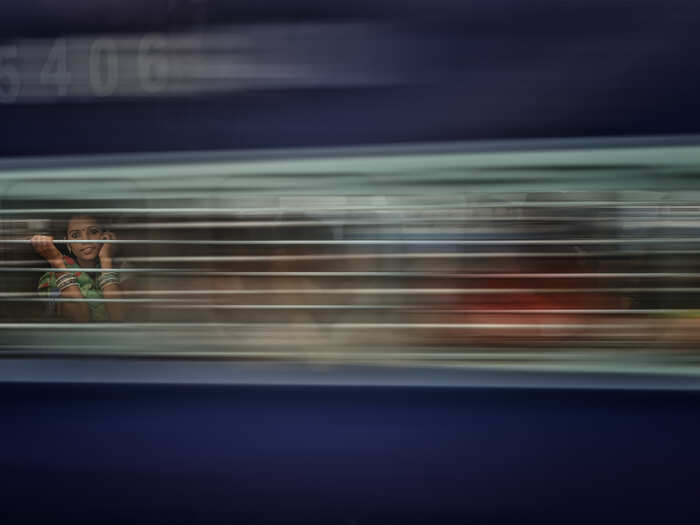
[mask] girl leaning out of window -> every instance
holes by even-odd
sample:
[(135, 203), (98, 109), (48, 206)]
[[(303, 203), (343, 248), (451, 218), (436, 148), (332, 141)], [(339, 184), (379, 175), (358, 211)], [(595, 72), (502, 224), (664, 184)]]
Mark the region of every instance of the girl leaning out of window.
[(31, 240), (34, 250), (51, 265), (52, 270), (42, 275), (38, 284), (38, 290), (41, 296), (60, 300), (51, 303), (53, 315), (77, 322), (106, 322), (123, 321), (126, 316), (126, 305), (120, 301), (99, 301), (103, 299), (123, 299), (121, 272), (97, 270), (114, 270), (113, 261), (116, 251), (116, 244), (100, 243), (99, 240), (115, 240), (114, 234), (104, 230), (93, 216), (80, 215), (71, 217), (67, 224), (65, 235), (70, 256), (62, 254), (56, 247), (51, 236), (35, 235)]

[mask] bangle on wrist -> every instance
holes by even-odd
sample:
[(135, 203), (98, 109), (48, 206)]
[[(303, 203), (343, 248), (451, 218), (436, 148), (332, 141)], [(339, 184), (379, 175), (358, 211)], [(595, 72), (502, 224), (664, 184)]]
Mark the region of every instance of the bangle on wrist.
[(71, 273), (64, 273), (56, 278), (56, 286), (60, 293), (65, 289), (71, 286), (79, 286), (76, 277)]
[(118, 272), (104, 272), (98, 277), (97, 282), (100, 289), (104, 289), (104, 287), (111, 285), (120, 285), (120, 276)]

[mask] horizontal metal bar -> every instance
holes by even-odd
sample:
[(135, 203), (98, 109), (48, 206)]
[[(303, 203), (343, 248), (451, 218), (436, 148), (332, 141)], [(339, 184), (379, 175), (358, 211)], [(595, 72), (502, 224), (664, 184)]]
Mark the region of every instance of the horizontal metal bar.
[[(132, 268), (98, 269), (71, 268), (59, 270), (63, 272), (78, 272), (87, 271), (91, 273), (100, 271), (104, 272), (131, 273), (156, 273), (165, 276), (188, 276), (264, 278), (287, 278), (291, 277), (316, 278), (380, 278), (463, 279), (596, 279), (700, 279), (700, 273), (687, 272), (605, 273), (482, 273), (401, 272), (355, 272), (351, 271), (343, 272), (304, 271), (298, 272), (293, 271), (283, 272), (272, 271), (264, 272), (213, 271), (190, 269), (156, 268)], [(0, 268), (0, 272), (49, 272), (57, 270), (48, 267), (40, 268)], [(189, 291), (185, 290), (173, 290), (173, 293), (227, 293), (214, 290)], [(145, 291), (141, 293), (167, 293), (164, 291)], [(37, 261), (27, 261), (33, 264)]]
[(700, 287), (660, 287), (656, 288), (648, 287), (609, 287), (605, 288), (444, 288), (416, 289), (409, 288), (393, 289), (378, 288), (366, 289), (314, 289), (310, 288), (290, 289), (259, 289), (255, 290), (249, 289), (231, 290), (224, 292), (229, 295), (364, 295), (483, 295), (506, 294), (545, 294), (612, 293), (700, 293)]
[[(623, 258), (658, 255), (685, 255), (700, 256), (700, 250), (658, 250), (653, 252), (643, 251), (583, 252), (579, 253), (563, 252), (512, 252), (474, 253), (454, 252), (438, 253), (430, 252), (408, 253), (373, 253), (351, 254), (307, 255), (275, 255), (215, 256), (172, 256), (115, 258), (115, 262), (126, 262), (141, 263), (145, 262), (174, 263), (194, 262), (205, 263), (284, 261), (331, 261), (385, 259), (458, 259), (508, 258), (513, 259), (562, 258), (583, 257), (587, 258), (606, 257)], [(0, 267), (0, 272), (15, 272), (48, 271), (48, 268), (28, 268)], [(178, 271), (178, 268), (166, 268), (161, 271)], [(90, 269), (86, 271), (101, 271), (98, 269)], [(61, 269), (61, 271), (73, 271), (70, 269)], [(74, 271), (85, 271), (85, 269), (78, 269)], [(26, 261), (31, 264), (37, 261)], [(198, 271), (189, 269), (185, 271)]]
[[(700, 309), (633, 309), (629, 310), (617, 309), (521, 309), (443, 309), (438, 306), (422, 305), (338, 305), (331, 304), (319, 305), (283, 305), (279, 304), (271, 305), (262, 305), (198, 304), (165, 304), (162, 308), (171, 309), (200, 309), (223, 310), (359, 310), (386, 310), (419, 313), (427, 313), (432, 315), (447, 314), (492, 315), (587, 315), (623, 315), (627, 316), (642, 315), (646, 316), (651, 315), (663, 316), (678, 315), (690, 315), (700, 317)], [(697, 328), (700, 332), (700, 323)]]
[[(700, 243), (700, 237), (680, 237), (674, 238), (664, 237), (646, 238), (586, 239), (505, 239), (471, 240), (455, 239), (364, 239), (342, 240), (194, 240), (168, 239), (96, 240), (75, 240), (57, 239), (53, 240), (54, 244), (116, 244), (179, 245), (226, 245), (238, 246), (299, 245), (304, 246), (327, 245), (331, 246), (374, 245), (425, 245), (429, 246), (442, 245), (484, 246), (521, 245), (588, 245), (647, 244)], [(1, 244), (12, 244), (31, 245), (31, 239), (10, 239), (0, 241)]]
[(684, 279), (693, 279), (700, 278), (700, 273), (665, 272), (653, 273), (506, 273), (451, 273), (429, 272), (218, 272), (228, 276), (251, 277), (327, 277), (332, 278), (345, 277), (424, 278), (449, 279), (591, 279), (638, 279), (642, 278), (659, 279), (673, 278)]
[[(700, 227), (700, 210), (694, 213), (684, 212), (683, 216), (673, 215), (649, 216), (597, 216), (576, 216), (558, 215), (524, 216), (520, 214), (509, 216), (487, 216), (453, 215), (442, 217), (413, 217), (403, 215), (387, 219), (374, 218), (361, 220), (355, 219), (346, 219), (330, 220), (321, 218), (310, 220), (255, 220), (178, 222), (128, 223), (115, 223), (107, 225), (111, 229), (120, 230), (191, 229), (233, 229), (303, 227), (328, 227), (393, 225), (398, 226), (410, 225), (415, 226), (462, 223), (528, 223), (535, 222), (578, 223), (623, 222), (627, 228), (638, 222), (646, 228), (656, 226), (660, 228), (682, 228)], [(49, 219), (0, 219), (0, 224), (27, 224), (42, 220), (50, 220)], [(692, 221), (690, 225), (676, 223)], [(470, 231), (467, 227), (463, 231)]]
[[(152, 277), (227, 277), (260, 278), (369, 278), (452, 279), (636, 279), (693, 279), (700, 278), (700, 273), (670, 272), (628, 273), (479, 273), (427, 272), (354, 272), (350, 271), (328, 272), (303, 271), (297, 272), (292, 271), (280, 272), (273, 271), (263, 272), (214, 271), (191, 269), (130, 267), (126, 268), (103, 269), (99, 268), (72, 268), (60, 269), (60, 273), (72, 273), (81, 272), (98, 273), (102, 272), (131, 273), (145, 273)], [(22, 273), (27, 272), (36, 273), (57, 272), (57, 270), (49, 267), (0, 267), (0, 273)], [(185, 290), (179, 290), (178, 293), (190, 293)]]
[[(218, 221), (138, 223), (125, 223), (109, 224), (110, 228), (115, 230), (126, 229), (130, 230), (177, 229), (237, 229), (275, 227), (313, 227), (364, 226), (391, 225), (402, 226), (407, 224), (412, 226), (440, 224), (449, 224), (465, 222), (472, 223), (505, 223), (554, 222), (583, 222), (587, 223), (606, 222), (625, 223), (626, 227), (633, 223), (642, 223), (646, 228), (657, 224), (661, 227), (669, 227), (669, 222), (686, 221), (693, 221), (692, 227), (700, 227), (700, 210), (693, 214), (687, 213), (681, 217), (676, 215), (656, 217), (644, 216), (635, 217), (627, 216), (623, 218), (616, 216), (580, 216), (554, 215), (528, 216), (516, 215), (503, 217), (460, 215), (453, 215), (442, 217), (417, 217), (401, 216), (389, 219), (381, 219), (377, 218), (361, 220), (352, 219), (346, 220), (328, 220), (324, 219), (310, 220), (298, 220)], [(0, 223), (8, 221), (0, 219)]]
[[(49, 267), (4, 267), (0, 266), (0, 273), (23, 273), (27, 272), (36, 273), (45, 273), (49, 272), (66, 273), (88, 272), (89, 273), (113, 272), (120, 273), (162, 273), (168, 271), (173, 271), (177, 272), (177, 270), (160, 268), (115, 268), (111, 269), (95, 268), (84, 268), (80, 267), (74, 268), (63, 268), (57, 269)], [(192, 272), (202, 275), (195, 270), (191, 270), (187, 272)]]
[[(231, 207), (230, 205), (218, 207), (154, 207), (148, 208), (138, 207), (92, 208), (0, 208), (0, 215), (37, 215), (44, 214), (65, 216), (69, 214), (120, 215), (136, 214), (209, 215), (237, 215), (290, 213), (303, 211), (324, 210), (334, 213), (341, 211), (379, 211), (453, 209), (524, 208), (556, 208), (589, 207), (623, 209), (670, 209), (678, 207), (700, 210), (700, 205), (694, 200), (669, 202), (647, 201), (624, 202), (618, 201), (529, 201), (471, 202), (462, 199), (440, 204), (421, 204), (417, 203), (405, 204), (346, 204), (336, 203), (332, 205), (316, 206), (309, 204), (308, 200), (300, 201), (298, 206), (283, 205), (278, 207)], [(446, 197), (454, 198), (454, 195), (445, 194)], [(351, 199), (358, 200), (355, 195)], [(391, 199), (393, 195), (385, 196)], [(317, 200), (323, 200), (322, 196)]]
[(34, 329), (49, 330), (55, 329), (66, 330), (91, 330), (96, 331), (108, 329), (113, 329), (119, 332), (144, 328), (152, 330), (163, 329), (189, 330), (193, 328), (207, 329), (218, 328), (228, 328), (237, 329), (246, 328), (292, 330), (296, 329), (313, 330), (323, 327), (338, 329), (359, 330), (392, 330), (396, 329), (421, 330), (511, 329), (546, 328), (556, 329), (581, 328), (629, 329), (633, 330), (649, 328), (649, 324), (641, 323), (546, 323), (540, 324), (518, 323), (364, 323), (226, 323), (217, 322), (205, 323), (194, 322), (187, 323), (180, 323), (0, 323), (0, 330), (30, 330)]
[(160, 305), (164, 308), (220, 309), (239, 310), (401, 310), (414, 309), (414, 307), (397, 305), (335, 305), (331, 304), (323, 305), (318, 304), (310, 305), (296, 304), (292, 305), (278, 304), (262, 304), (252, 305), (230, 304), (211, 304), (173, 299), (86, 299), (60, 298), (56, 299), (34, 298), (9, 299), (4, 302), (46, 302), (69, 303), (127, 303), (137, 305), (146, 303), (150, 305)]
[(642, 278), (659, 279), (673, 278), (684, 279), (695, 279), (700, 278), (700, 273), (669, 272), (627, 273), (451, 273), (429, 272), (320, 272), (307, 271), (309, 272), (210, 272), (216, 275), (246, 277), (326, 277), (330, 278), (349, 277), (418, 278), (453, 279), (592, 279), (638, 279)]

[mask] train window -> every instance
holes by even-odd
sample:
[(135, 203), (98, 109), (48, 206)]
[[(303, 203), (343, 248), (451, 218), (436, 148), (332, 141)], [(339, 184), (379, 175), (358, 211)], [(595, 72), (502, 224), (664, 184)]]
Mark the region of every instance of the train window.
[[(625, 163), (667, 162), (669, 171), (676, 163), (669, 148), (615, 148), (530, 153), (505, 150), (494, 153), (465, 152), (452, 145), (424, 154), (407, 147), (329, 152), (327, 156), (286, 158), (284, 177), (279, 176), (280, 160), (236, 155), (179, 164), (177, 154), (124, 168), (112, 159), (96, 159), (65, 180), (65, 161), (53, 167), (50, 160), (6, 176), (2, 210), (2, 351), (33, 355), (71, 352), (173, 355), (193, 354), (248, 358), (489, 363), (566, 362), (580, 367), (579, 353), (614, 366), (621, 355), (631, 356), (642, 350), (665, 352), (694, 348), (700, 334), (697, 319), (697, 208), (694, 191), (675, 191), (676, 175), (647, 176), (646, 190), (629, 189), (633, 179), (609, 177), (610, 170), (626, 171)], [(572, 171), (561, 164), (568, 154), (577, 161), (586, 154), (589, 168)], [(80, 200), (63, 187), (78, 183), (82, 189)], [(196, 170), (210, 174), (203, 179), (188, 176)], [(547, 174), (544, 181), (531, 175), (533, 169)], [(105, 199), (105, 178), (113, 198)]]

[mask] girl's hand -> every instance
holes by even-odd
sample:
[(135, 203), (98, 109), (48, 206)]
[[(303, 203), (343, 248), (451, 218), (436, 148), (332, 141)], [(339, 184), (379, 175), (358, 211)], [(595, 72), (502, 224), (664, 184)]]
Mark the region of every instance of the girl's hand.
[[(116, 254), (116, 244), (103, 244), (98, 255), (99, 258), (102, 263), (111, 263), (112, 259)], [(116, 240), (116, 236), (112, 232), (106, 231), (101, 235), (100, 239), (107, 240)]]
[(34, 235), (31, 240), (32, 245), (35, 251), (55, 268), (61, 268), (65, 267), (63, 256), (53, 243), (53, 236), (38, 235)]

